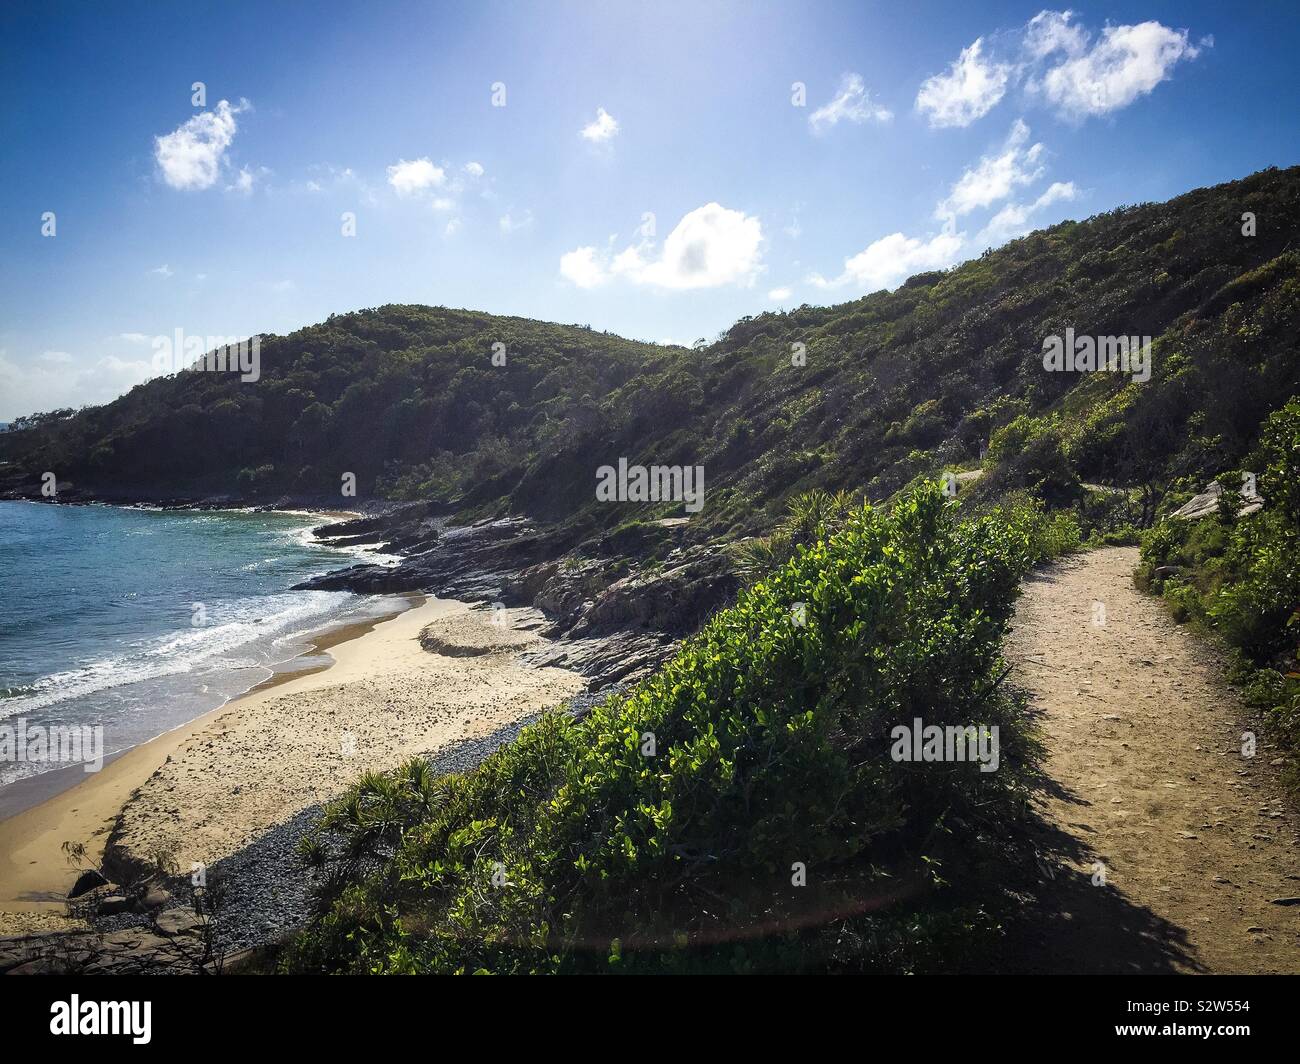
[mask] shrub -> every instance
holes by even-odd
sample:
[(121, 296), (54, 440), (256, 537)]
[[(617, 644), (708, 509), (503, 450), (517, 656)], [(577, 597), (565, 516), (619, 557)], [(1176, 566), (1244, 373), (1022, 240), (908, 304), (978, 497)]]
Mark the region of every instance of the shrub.
[[(293, 970), (473, 972), (820, 969), (917, 970), (991, 922), (975, 887), (980, 868), (995, 864), (1005, 879), (1011, 822), (1025, 811), (1037, 750), (1017, 701), (998, 686), (1002, 665), (999, 650), (1023, 570), (1059, 540), (1059, 530), (1028, 505), (966, 521), (932, 484), (909, 493), (888, 512), (858, 509), (830, 536), (801, 544), (686, 643), (656, 677), (598, 706), (582, 721), (551, 713), (471, 771), (432, 782), (417, 762), (387, 777), (368, 777), (330, 809), (314, 851), (326, 869), (318, 917), (287, 953)], [(891, 729), (919, 717), (926, 723), (999, 727), (1001, 766), (986, 774), (972, 764), (909, 764), (890, 760)], [(795, 861), (806, 865), (809, 887), (790, 885)], [(801, 504), (800, 525), (825, 508)]]
[(996, 522), (1017, 530), (1026, 537), (1026, 549), (1023, 564), (1025, 568), (1080, 549), (1082, 534), (1075, 514), (1068, 510), (1047, 512), (1041, 501), (1024, 492), (1013, 492), (994, 505), (989, 512)]
[[(1177, 621), (1194, 620), (1215, 631), (1241, 658), (1235, 679), (1244, 684), (1248, 702), (1268, 712), (1268, 723), (1281, 742), (1293, 751), (1300, 748), (1300, 686), (1295, 664), (1300, 653), (1300, 484), (1300, 400), (1294, 399), (1267, 419), (1263, 428), (1257, 466), (1264, 509), (1252, 515), (1236, 516), (1236, 505), (1222, 505), (1217, 516), (1191, 522), (1169, 518), (1144, 534), (1138, 584), (1164, 594)], [(1155, 571), (1164, 566), (1177, 567), (1176, 578), (1158, 578)]]

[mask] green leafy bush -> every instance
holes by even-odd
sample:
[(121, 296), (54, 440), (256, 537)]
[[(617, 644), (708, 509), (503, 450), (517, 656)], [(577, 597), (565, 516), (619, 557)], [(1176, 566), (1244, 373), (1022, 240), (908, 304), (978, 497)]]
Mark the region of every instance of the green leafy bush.
[[(419, 761), (390, 776), (368, 776), (331, 808), (311, 853), (324, 866), (319, 915), (287, 952), (287, 967), (310, 971), (552, 972), (582, 970), (916, 970), (991, 927), (989, 869), (1006, 883), (1012, 822), (1025, 812), (1037, 749), (1018, 702), (997, 684), (1003, 673), (999, 650), (1023, 571), (1061, 538), (1058, 530), (1029, 504), (963, 522), (935, 485), (910, 492), (886, 513), (868, 507), (854, 511), (830, 537), (802, 544), (703, 628), (656, 677), (596, 707), (584, 721), (550, 713), (472, 771), (434, 781)], [(927, 724), (999, 727), (1000, 767), (992, 773), (969, 763), (906, 763), (890, 760), (891, 729), (919, 717)], [(808, 886), (792, 886), (794, 863), (806, 865)], [(825, 508), (804, 503), (800, 523)]]
[(992, 517), (1006, 527), (1015, 529), (1026, 537), (1024, 568), (1081, 549), (1082, 536), (1076, 515), (1072, 510), (1047, 511), (1042, 502), (1026, 492), (1011, 492), (988, 510)]
[(1241, 657), (1235, 678), (1245, 685), (1248, 701), (1266, 711), (1276, 735), (1292, 750), (1300, 750), (1300, 552), (1300, 404), (1294, 398), (1265, 421), (1256, 458), (1264, 509), (1252, 515), (1237, 516), (1238, 505), (1221, 506), (1217, 515), (1194, 522), (1169, 518), (1143, 535), (1139, 585), (1164, 595), (1178, 621), (1192, 620), (1217, 633)]

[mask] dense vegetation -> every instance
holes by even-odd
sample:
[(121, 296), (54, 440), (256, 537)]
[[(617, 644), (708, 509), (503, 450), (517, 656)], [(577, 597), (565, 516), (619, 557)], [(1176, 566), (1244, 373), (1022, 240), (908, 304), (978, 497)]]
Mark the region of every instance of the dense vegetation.
[[(651, 680), (598, 706), (584, 721), (553, 713), (467, 774), (435, 778), (420, 760), (391, 775), (369, 775), (333, 806), (307, 854), (326, 868), (318, 921), (291, 948), (286, 963), (293, 970), (385, 972), (510, 972), (704, 970), (918, 970), (958, 961), (950, 951), (993, 931), (999, 896), (1017, 859), (1010, 827), (1024, 814), (1037, 751), (1020, 704), (1001, 687), (1000, 647), (1022, 572), (1045, 552), (1047, 523), (1031, 505), (958, 521), (957, 506), (933, 484), (908, 493), (887, 513), (869, 507), (845, 513), (840, 529), (802, 545), (713, 619)], [(998, 770), (984, 773), (976, 763), (909, 763), (891, 759), (891, 730), (918, 718), (929, 724), (998, 728)], [(794, 883), (802, 864), (807, 885)]]
[[(1265, 501), (1262, 511), (1240, 517), (1243, 498), (1236, 490), (1224, 490), (1217, 517), (1194, 522), (1172, 518), (1162, 522), (1144, 536), (1139, 583), (1164, 595), (1180, 620), (1189, 620), (1217, 634), (1237, 653), (1232, 675), (1243, 685), (1248, 702), (1265, 711), (1269, 728), (1286, 747), (1300, 752), (1300, 401), (1293, 400), (1266, 420), (1259, 447), (1249, 458), (1244, 471), (1254, 475)], [(1222, 478), (1234, 487), (1238, 478), (1227, 475)], [(1300, 785), (1292, 763), (1292, 785)]]
[[(1023, 486), (1055, 505), (1077, 506), (1088, 529), (1150, 524), (1169, 493), (1239, 465), (1254, 444), (1261, 421), (1300, 389), (1296, 236), (1300, 220), (1300, 168), (1292, 168), (1044, 229), (947, 272), (918, 275), (894, 292), (879, 292), (846, 304), (745, 317), (712, 344), (692, 350), (637, 343), (585, 329), (441, 308), (391, 306), (339, 316), (288, 336), (264, 338), (261, 380), (243, 384), (232, 374), (188, 372), (146, 383), (114, 403), (0, 436), (8, 483), (33, 485), (45, 469), (82, 488), (183, 495), (223, 492), (263, 501), (288, 492), (337, 499), (342, 472), (356, 473), (359, 497), (435, 498), (476, 513), (509, 511), (598, 529), (680, 512), (680, 504), (599, 505), (594, 502), (595, 467), (616, 462), (705, 465), (707, 501), (687, 532), (697, 543), (767, 529), (801, 492), (850, 489), (880, 502), (920, 475), (984, 463), (993, 470), (979, 490), (991, 498)], [(1042, 367), (1042, 340), (1071, 326), (1078, 334), (1154, 336), (1154, 376), (1142, 385), (1119, 373), (1046, 373)], [(1081, 486), (1084, 480), (1135, 487), (1136, 498), (1099, 507)], [(1244, 213), (1256, 215), (1257, 235), (1242, 235)], [(497, 343), (505, 345), (505, 366), (492, 363)], [(806, 365), (791, 354), (793, 344), (805, 345)]]

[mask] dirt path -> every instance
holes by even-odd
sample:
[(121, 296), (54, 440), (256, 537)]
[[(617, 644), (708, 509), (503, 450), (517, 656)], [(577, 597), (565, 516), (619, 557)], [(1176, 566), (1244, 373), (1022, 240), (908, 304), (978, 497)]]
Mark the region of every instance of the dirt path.
[[(1254, 758), (1242, 755), (1242, 732), (1259, 730), (1222, 681), (1213, 653), (1200, 639), (1174, 623), (1160, 602), (1135, 590), (1130, 578), (1139, 556), (1135, 548), (1105, 548), (1057, 564), (1028, 580), (1007, 650), (1020, 685), (1030, 692), (1047, 744), (1052, 785), (1042, 805), (1044, 841), (1057, 856), (1045, 862), (1043, 885), (1011, 947), (1011, 967), (1019, 970), (1075, 972), (1300, 972), (1300, 905), (1274, 904), (1276, 898), (1300, 898), (1300, 819), (1283, 799), (1274, 750), (1260, 733)], [(1105, 866), (1106, 887), (1092, 884), (1098, 862)]]

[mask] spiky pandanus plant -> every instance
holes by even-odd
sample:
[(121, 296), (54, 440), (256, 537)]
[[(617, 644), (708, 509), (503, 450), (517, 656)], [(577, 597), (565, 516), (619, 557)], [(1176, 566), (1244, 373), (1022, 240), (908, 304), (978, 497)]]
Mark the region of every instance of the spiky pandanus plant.
[(741, 541), (731, 551), (739, 574), (747, 581), (755, 580), (768, 573), (792, 557), (799, 546), (808, 546), (826, 538), (842, 528), (848, 516), (859, 504), (848, 491), (829, 492), (815, 489), (796, 497), (789, 503), (787, 514), (769, 536)]

